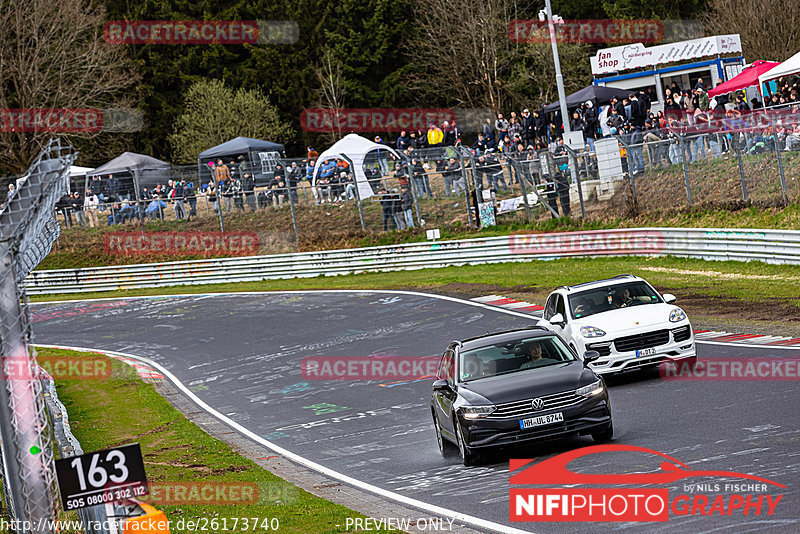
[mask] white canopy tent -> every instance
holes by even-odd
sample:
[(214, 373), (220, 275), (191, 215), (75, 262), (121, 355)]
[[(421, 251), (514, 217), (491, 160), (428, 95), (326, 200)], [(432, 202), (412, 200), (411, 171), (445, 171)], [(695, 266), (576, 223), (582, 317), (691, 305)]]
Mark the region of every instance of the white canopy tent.
[(402, 159), (396, 151), (386, 145), (378, 144), (356, 134), (348, 134), (325, 151), (318, 157), (313, 176), (313, 185), (316, 185), (317, 176), (321, 165), (324, 161), (336, 158), (340, 158), (348, 160), (352, 163), (353, 171), (359, 195), (362, 199), (372, 197), (374, 193), (366, 177), (363, 165), (367, 154), (376, 150), (387, 151)]
[(768, 81), (794, 74), (800, 74), (800, 51), (798, 53), (767, 72), (759, 76), (759, 89), (762, 93), (762, 99), (763, 97), (763, 84)]
[(90, 172), (94, 170), (94, 168), (77, 166), (75, 165), (71, 165), (69, 171), (71, 177), (82, 176), (86, 176)]
[(70, 176), (70, 181), (68, 189), (68, 192), (72, 192), (73, 183), (77, 184), (80, 183), (80, 178), (83, 177), (83, 184), (76, 190), (81, 191), (85, 188), (86, 182), (86, 177), (88, 173), (94, 170), (94, 168), (71, 165), (69, 170)]

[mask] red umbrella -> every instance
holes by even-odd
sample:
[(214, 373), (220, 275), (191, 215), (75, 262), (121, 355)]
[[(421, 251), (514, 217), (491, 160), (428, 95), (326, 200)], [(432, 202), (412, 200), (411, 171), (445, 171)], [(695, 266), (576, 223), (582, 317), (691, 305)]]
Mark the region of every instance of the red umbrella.
[(760, 60), (754, 62), (746, 68), (737, 76), (717, 86), (708, 92), (709, 96), (712, 97), (720, 94), (724, 94), (752, 86), (757, 86), (759, 76), (767, 72), (780, 64), (779, 62), (772, 62)]

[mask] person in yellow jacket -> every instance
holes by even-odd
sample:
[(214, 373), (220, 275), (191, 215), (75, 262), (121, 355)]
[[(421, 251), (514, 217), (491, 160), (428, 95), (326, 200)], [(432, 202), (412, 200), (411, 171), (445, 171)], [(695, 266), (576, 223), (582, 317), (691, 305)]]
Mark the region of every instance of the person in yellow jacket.
[(431, 148), (440, 146), (442, 143), (444, 138), (444, 134), (441, 128), (440, 128), (433, 123), (430, 123), (429, 128), (427, 134), (427, 138), (428, 144)]

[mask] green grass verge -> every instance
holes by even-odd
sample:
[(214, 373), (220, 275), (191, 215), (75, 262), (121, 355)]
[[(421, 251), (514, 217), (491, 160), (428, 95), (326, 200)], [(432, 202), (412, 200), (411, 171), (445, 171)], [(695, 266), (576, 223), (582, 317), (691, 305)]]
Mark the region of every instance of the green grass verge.
[[(468, 228), (463, 208), (454, 208), (452, 204), (426, 200), (420, 207), (427, 227), (403, 231), (381, 232), (376, 207), (370, 204), (366, 214), (368, 231), (362, 231), (356, 210), (325, 207), (311, 207), (298, 211), (299, 242), (295, 240), (288, 209), (262, 211), (252, 214), (235, 214), (225, 220), (226, 231), (255, 231), (259, 237), (259, 254), (352, 248), (426, 241), (425, 228), (440, 228), (442, 239), (462, 239), (503, 235), (513, 232), (550, 232), (650, 226), (661, 227), (682, 227), (800, 229), (800, 204), (795, 203), (785, 207), (759, 207), (736, 204), (727, 209), (716, 207), (653, 208), (636, 217), (619, 216), (618, 210), (591, 212), (586, 220), (564, 218), (553, 220), (546, 216), (542, 220), (526, 222), (522, 212), (501, 217), (502, 225), (478, 230)], [(139, 226), (130, 224), (92, 229), (76, 228), (64, 229), (58, 242), (37, 269), (43, 270), (200, 259), (204, 256), (187, 256), (163, 254), (151, 256), (110, 254), (104, 250), (104, 236), (110, 232), (128, 231), (137, 234)], [(189, 223), (181, 221), (148, 222), (144, 231), (198, 231), (214, 232), (219, 230), (219, 221), (206, 215)], [(662, 206), (673, 206), (668, 202), (662, 202)]]
[[(255, 483), (260, 490), (257, 504), (235, 505), (205, 504), (157, 505), (173, 523), (173, 534), (191, 531), (174, 528), (179, 519), (216, 518), (219, 528), (212, 531), (222, 531), (223, 519), (227, 518), (228, 531), (245, 531), (240, 526), (232, 530), (233, 518), (277, 518), (280, 533), (346, 533), (345, 520), (350, 517), (363, 519), (363, 515), (305, 492), (272, 474), (235, 452), (225, 443), (208, 435), (174, 408), (149, 384), (142, 382), (132, 367), (111, 358), (112, 378), (95, 380), (66, 380), (57, 382), (57, 391), (69, 414), (72, 430), (86, 452), (134, 442), (141, 444), (148, 480), (155, 483), (185, 483), (200, 482), (233, 483), (245, 488)], [(90, 358), (105, 357), (101, 355), (43, 348), (38, 351), (41, 356)], [(258, 532), (266, 531), (259, 525)]]
[(527, 293), (541, 293), (545, 295), (556, 286), (573, 284), (626, 273), (642, 276), (658, 287), (674, 290), (684, 290), (694, 294), (762, 302), (776, 299), (800, 306), (800, 266), (772, 265), (759, 262), (709, 261), (668, 257), (649, 258), (637, 257), (562, 259), (550, 261), (535, 261), (388, 272), (243, 283), (234, 283), (182, 286), (70, 295), (34, 296), (32, 300), (40, 301), (111, 297), (240, 291), (281, 291), (311, 289), (371, 289), (430, 288), (455, 284), (483, 285), (488, 292), (498, 287), (515, 289)]

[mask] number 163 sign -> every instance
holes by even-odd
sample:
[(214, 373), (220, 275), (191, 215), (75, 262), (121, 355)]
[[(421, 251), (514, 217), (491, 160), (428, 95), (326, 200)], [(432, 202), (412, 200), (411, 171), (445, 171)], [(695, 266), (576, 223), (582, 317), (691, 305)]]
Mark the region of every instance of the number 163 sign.
[(56, 471), (63, 506), (65, 510), (73, 510), (95, 505), (121, 501), (145, 495), (149, 492), (139, 443), (136, 443), (112, 449), (97, 451), (56, 461)]

